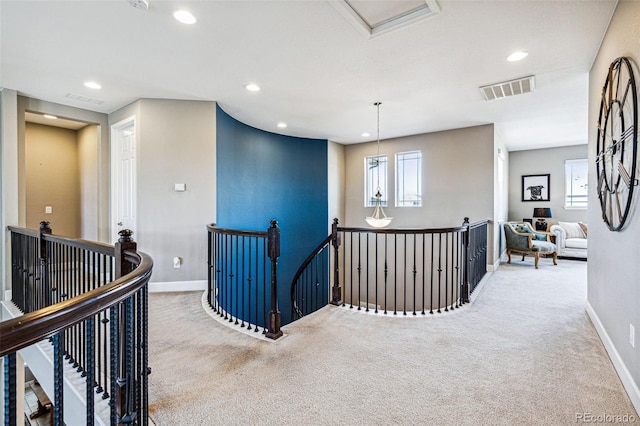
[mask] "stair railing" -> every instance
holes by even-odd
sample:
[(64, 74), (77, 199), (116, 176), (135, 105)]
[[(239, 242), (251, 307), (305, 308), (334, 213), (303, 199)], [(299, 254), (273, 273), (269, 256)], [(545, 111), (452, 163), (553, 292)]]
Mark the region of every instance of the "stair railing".
[[(461, 227), (432, 229), (379, 229), (338, 227), (338, 220), (334, 219), (331, 233), (308, 257), (298, 270), (291, 284), (292, 316), (295, 320), (319, 309), (330, 303), (375, 313), (411, 315), (445, 312), (456, 309), (469, 301), (469, 296), (486, 272), (486, 244), (487, 220), (470, 225), (466, 217)], [(333, 256), (328, 255), (332, 246)]]
[(267, 231), (251, 231), (217, 228), (215, 224), (208, 225), (208, 276), (207, 303), (224, 320), (257, 333), (261, 326), (263, 335), (274, 340), (284, 335), (281, 329), (281, 315), (278, 307), (277, 262), (280, 255), (280, 230), (276, 220), (272, 220)]
[(15, 424), (22, 414), (16, 413), (16, 370), (23, 367), (16, 365), (16, 352), (49, 338), (53, 345), (53, 383), (49, 385), (44, 379), (39, 381), (47, 393), (53, 393), (53, 425), (63, 425), (65, 417), (64, 404), (64, 361), (73, 366), (85, 381), (86, 422), (93, 425), (96, 420), (95, 394), (102, 394), (101, 399), (108, 400), (109, 411), (106, 423), (148, 425), (148, 316), (147, 287), (152, 271), (153, 262), (149, 256), (137, 251), (129, 230), (122, 230), (115, 246), (81, 240), (77, 240), (53, 235), (47, 222), (42, 222), (39, 232), (10, 226), (12, 275), (11, 290), (12, 298), (10, 307), (3, 301), (4, 308), (17, 310), (22, 315), (0, 322), (0, 356), (4, 357), (4, 424)]

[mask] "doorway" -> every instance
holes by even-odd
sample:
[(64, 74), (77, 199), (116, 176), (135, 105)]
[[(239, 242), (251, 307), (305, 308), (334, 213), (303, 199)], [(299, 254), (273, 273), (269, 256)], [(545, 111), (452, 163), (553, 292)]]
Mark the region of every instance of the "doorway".
[(111, 192), (112, 222), (111, 227), (113, 235), (123, 229), (129, 229), (136, 232), (137, 190), (136, 186), (137, 180), (136, 147), (136, 119), (134, 115), (111, 125), (111, 182)]

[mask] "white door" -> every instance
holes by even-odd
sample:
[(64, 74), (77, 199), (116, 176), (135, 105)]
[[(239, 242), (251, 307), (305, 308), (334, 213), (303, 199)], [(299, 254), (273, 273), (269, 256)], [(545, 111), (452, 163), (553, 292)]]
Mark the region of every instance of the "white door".
[(116, 239), (117, 232), (123, 229), (129, 229), (135, 232), (136, 228), (136, 204), (137, 200), (136, 187), (136, 121), (134, 115), (111, 126), (111, 196), (112, 216), (111, 233)]

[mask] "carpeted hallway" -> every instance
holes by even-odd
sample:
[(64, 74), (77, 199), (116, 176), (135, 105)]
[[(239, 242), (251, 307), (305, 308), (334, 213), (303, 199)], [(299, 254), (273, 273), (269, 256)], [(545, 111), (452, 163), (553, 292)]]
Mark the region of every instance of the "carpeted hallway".
[(503, 264), (483, 285), (472, 304), (448, 314), (409, 318), (368, 314), (331, 306), (284, 328), (286, 336), (275, 342), (265, 342), (244, 335), (217, 322), (202, 309), (201, 292), (150, 294), (150, 323), (150, 417), (156, 425), (354, 425), (404, 425), (425, 424), (454, 425), (573, 424), (580, 414), (637, 415), (586, 313), (586, 262), (562, 260), (554, 267), (548, 259), (540, 259), (540, 269), (534, 270), (532, 261)]

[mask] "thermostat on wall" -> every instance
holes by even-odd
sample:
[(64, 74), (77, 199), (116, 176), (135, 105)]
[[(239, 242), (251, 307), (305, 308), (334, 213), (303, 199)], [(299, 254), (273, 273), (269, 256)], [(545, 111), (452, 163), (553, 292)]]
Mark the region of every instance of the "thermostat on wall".
[(175, 193), (176, 192), (182, 192), (186, 191), (186, 184), (182, 183), (176, 183), (174, 186)]

